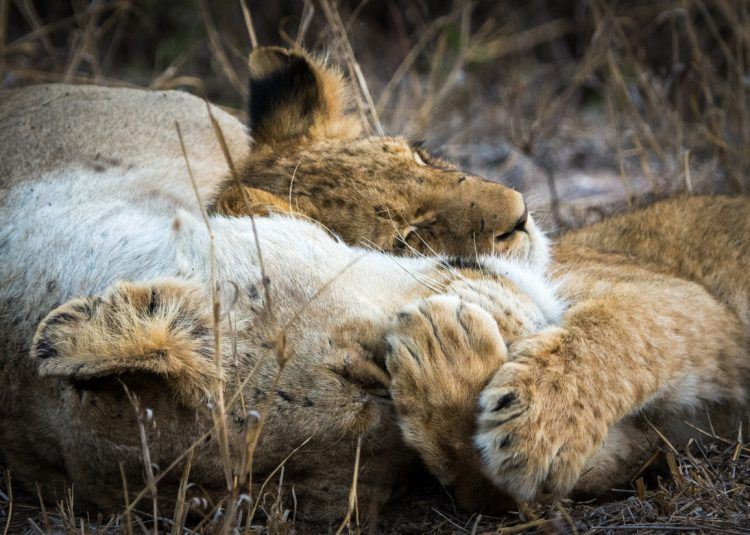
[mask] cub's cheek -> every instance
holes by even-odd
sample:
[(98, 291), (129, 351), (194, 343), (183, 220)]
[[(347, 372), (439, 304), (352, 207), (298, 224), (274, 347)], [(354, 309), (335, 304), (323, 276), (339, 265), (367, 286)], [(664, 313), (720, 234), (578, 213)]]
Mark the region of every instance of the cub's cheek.
[(517, 231), (511, 235), (502, 239), (493, 239), (492, 244), (492, 252), (504, 256), (509, 256), (516, 254), (523, 253), (527, 251), (529, 243), (529, 236), (526, 231)]

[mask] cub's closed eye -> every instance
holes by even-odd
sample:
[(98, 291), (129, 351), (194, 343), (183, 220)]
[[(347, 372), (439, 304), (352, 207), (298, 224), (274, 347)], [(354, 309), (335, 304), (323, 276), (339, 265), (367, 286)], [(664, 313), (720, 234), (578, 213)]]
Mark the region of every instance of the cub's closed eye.
[(414, 161), (419, 165), (427, 168), (427, 164), (424, 159), (419, 152), (415, 151), (413, 154)]

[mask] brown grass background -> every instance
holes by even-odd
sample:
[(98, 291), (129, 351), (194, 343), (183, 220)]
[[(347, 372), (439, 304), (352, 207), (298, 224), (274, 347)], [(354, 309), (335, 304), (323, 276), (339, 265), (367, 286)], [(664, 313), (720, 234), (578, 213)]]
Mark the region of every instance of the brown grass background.
[[(93, 83), (191, 91), (242, 115), (247, 94), (245, 59), (253, 44), (301, 45), (338, 60), (357, 83), (357, 107), (374, 132), (403, 133), (480, 175), (512, 185), (525, 193), (551, 233), (595, 221), (609, 214), (668, 195), (689, 193), (747, 193), (750, 188), (750, 120), (748, 113), (750, 46), (750, 3), (746, 0), (510, 0), (506, 1), (286, 0), (72, 0), (0, 0), (0, 88), (43, 82)], [(678, 531), (750, 533), (750, 449), (741, 429), (736, 437), (723, 437), (712, 445), (665, 445), (661, 458), (669, 469), (616, 492), (614, 501), (585, 504), (567, 503), (491, 518), (457, 512), (441, 490), (428, 485), (385, 511), (378, 531), (459, 533), (559, 531), (596, 533)], [(38, 501), (13, 499), (10, 475), (0, 487), (0, 532), (87, 532), (125, 529), (125, 519), (78, 518), (67, 503), (41, 511)], [(272, 499), (266, 520), (251, 529), (260, 532), (318, 531), (290, 520), (294, 514)], [(228, 523), (198, 517), (202, 532), (221, 531)], [(186, 528), (163, 518), (162, 529), (177, 532)], [(152, 528), (136, 518), (129, 524), (135, 532)], [(372, 529), (352, 522), (350, 531)]]

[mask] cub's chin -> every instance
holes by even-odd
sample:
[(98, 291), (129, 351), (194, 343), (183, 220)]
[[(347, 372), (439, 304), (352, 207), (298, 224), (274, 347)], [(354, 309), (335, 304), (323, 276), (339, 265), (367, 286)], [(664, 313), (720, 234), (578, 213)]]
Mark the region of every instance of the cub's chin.
[(530, 215), (523, 231), (516, 232), (509, 238), (496, 244), (493, 250), (495, 256), (511, 260), (519, 264), (527, 266), (530, 270), (541, 274), (545, 272), (548, 266), (550, 257), (548, 239)]

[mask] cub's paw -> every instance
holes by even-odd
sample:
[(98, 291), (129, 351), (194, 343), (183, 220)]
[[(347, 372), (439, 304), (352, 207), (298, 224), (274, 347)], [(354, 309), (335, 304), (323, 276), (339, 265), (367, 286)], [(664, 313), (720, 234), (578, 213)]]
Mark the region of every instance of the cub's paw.
[(534, 500), (546, 494), (561, 496), (570, 492), (578, 480), (585, 465), (601, 444), (608, 430), (602, 408), (596, 406), (596, 399), (585, 383), (575, 376), (581, 373), (564, 353), (562, 342), (565, 332), (555, 326), (522, 341), (514, 346), (509, 362), (502, 365), (479, 397), (480, 408), (474, 442), (480, 452), (485, 474), (502, 490), (521, 500)]
[(548, 326), (548, 322), (539, 308), (527, 295), (521, 292), (511, 283), (500, 279), (496, 280), (482, 279), (478, 280), (462, 279), (451, 283), (447, 289), (449, 293), (458, 296), (462, 301), (479, 306), (493, 317), (505, 342), (510, 346), (518, 340)]
[(419, 452), (429, 468), (447, 485), (453, 484), (459, 474), (462, 463), (474, 463), (474, 474), (479, 470), (478, 459), (470, 441), (475, 429), (477, 396), (507, 356), (507, 350), (494, 319), (479, 307), (466, 303), (454, 296), (434, 296), (411, 305), (399, 313), (388, 337), (389, 351), (386, 360), (387, 369), (391, 377), (390, 391), (405, 441)]

